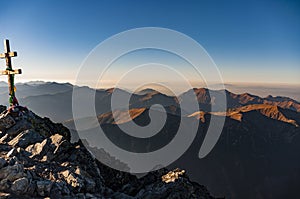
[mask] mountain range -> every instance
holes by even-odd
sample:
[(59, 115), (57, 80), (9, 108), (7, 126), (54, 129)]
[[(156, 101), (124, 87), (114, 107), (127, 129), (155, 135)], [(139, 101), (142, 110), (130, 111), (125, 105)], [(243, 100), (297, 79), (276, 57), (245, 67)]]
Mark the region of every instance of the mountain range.
[[(300, 108), (299, 102), (288, 97), (282, 96), (272, 97), (274, 96), (261, 97), (247, 93), (239, 94), (235, 94), (227, 90), (223, 91), (216, 91), (203, 88), (195, 88), (182, 93), (179, 97), (169, 96), (150, 88), (141, 90), (136, 93), (132, 93), (128, 91), (117, 88), (105, 89), (94, 89), (87, 87), (74, 87), (78, 88), (89, 94), (93, 94), (95, 91), (95, 103), (97, 116), (111, 111), (111, 100), (112, 92), (116, 92), (122, 96), (131, 96), (130, 101), (130, 108), (148, 108), (154, 104), (160, 104), (165, 107), (173, 106), (177, 108), (181, 99), (189, 100), (188, 96), (195, 93), (201, 111), (210, 111), (211, 103), (215, 103), (218, 107), (218, 96), (222, 96), (226, 92), (227, 104), (227, 108), (229, 109), (251, 104), (265, 104), (276, 105), (280, 107), (285, 108), (299, 112)], [(32, 81), (34, 82), (20, 83), (16, 85), (17, 89), (16, 94), (20, 104), (30, 107), (33, 111), (40, 115), (48, 117), (57, 122), (62, 122), (73, 118), (72, 111), (72, 93), (74, 86), (69, 83), (46, 82), (38, 81)], [(0, 104), (8, 105), (8, 95), (7, 91), (8, 89), (5, 82), (0, 82)], [(191, 114), (199, 110), (199, 107), (192, 107), (191, 110), (181, 110), (185, 111), (185, 115)]]
[[(133, 93), (117, 88), (95, 90), (88, 87), (76, 87), (87, 93), (95, 93), (95, 104), (98, 122), (92, 121), (88, 118), (82, 118), (87, 124), (86, 133), (92, 133), (100, 125), (109, 139), (119, 147), (134, 152), (149, 152), (157, 150), (170, 142), (174, 137), (179, 127), (180, 120), (184, 120), (187, 124), (195, 122), (199, 123), (196, 137), (188, 150), (177, 160), (168, 168), (180, 167), (189, 171), (191, 179), (207, 186), (210, 191), (216, 196), (231, 198), (297, 198), (300, 181), (300, 105), (298, 101), (285, 96), (270, 96), (262, 97), (246, 93), (236, 94), (226, 90), (209, 90), (205, 88), (194, 88), (183, 93), (177, 97), (167, 95), (152, 89), (146, 89)], [(48, 83), (36, 83), (17, 85), (17, 95), (21, 104), (27, 106), (39, 115), (46, 116), (57, 122), (62, 122), (71, 130), (73, 143), (79, 139), (72, 118), (72, 91), (74, 87), (70, 84)], [(149, 115), (150, 107), (155, 104), (159, 104), (163, 106), (168, 114), (165, 125), (155, 136), (144, 139), (137, 139), (122, 132), (120, 126), (125, 125), (132, 120), (138, 125), (145, 126), (151, 122)], [(217, 118), (225, 118), (225, 123), (220, 137), (215, 147), (205, 158), (199, 159), (198, 155), (200, 147), (205, 137), (212, 115)], [(123, 96), (130, 96), (129, 111), (130, 118), (124, 110), (127, 104), (120, 103), (116, 110), (111, 110), (111, 98), (113, 93), (117, 93)], [(188, 104), (196, 99), (198, 107), (188, 107), (181, 110), (180, 103), (184, 102)], [(156, 118), (163, 117), (163, 112), (154, 110)], [(222, 110), (224, 96), (227, 101), (227, 110)], [(0, 100), (6, 101), (5, 94), (0, 94)], [(191, 100), (190, 95), (197, 98)], [(212, 111), (212, 105), (217, 108)]]

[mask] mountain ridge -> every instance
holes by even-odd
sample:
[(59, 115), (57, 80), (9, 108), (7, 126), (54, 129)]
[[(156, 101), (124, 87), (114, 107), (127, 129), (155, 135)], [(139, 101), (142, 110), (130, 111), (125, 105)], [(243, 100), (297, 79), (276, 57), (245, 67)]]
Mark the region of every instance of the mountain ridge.
[[(300, 112), (300, 104), (298, 101), (285, 97), (272, 97), (268, 96), (264, 98), (247, 93), (239, 94), (235, 94), (227, 90), (223, 91), (213, 90), (209, 92), (207, 88), (194, 88), (194, 89), (187, 91), (176, 97), (163, 94), (153, 89), (149, 92), (142, 95), (133, 94), (131, 97), (131, 103), (130, 108), (136, 108), (149, 107), (154, 104), (160, 104), (164, 106), (175, 106), (179, 107), (179, 103), (183, 96), (189, 91), (191, 95), (195, 92), (200, 109), (204, 111), (210, 111), (212, 103), (215, 103), (216, 107), (221, 103), (218, 96), (222, 97), (224, 91), (226, 94), (228, 108), (233, 108), (250, 104), (256, 104), (254, 103), (277, 105), (283, 108), (286, 108)], [(27, 90), (22, 91), (22, 88), (18, 88), (17, 95), (20, 103), (31, 108), (35, 112), (40, 115), (46, 116), (52, 118), (54, 121), (61, 122), (72, 118), (72, 91), (74, 87), (69, 84), (58, 84), (48, 83), (44, 85), (55, 85), (53, 88), (58, 85), (60, 87), (58, 90), (46, 91), (49, 90), (40, 85), (36, 85), (30, 88), (37, 91), (32, 92)], [(115, 88), (107, 89), (99, 89), (95, 90), (88, 87), (75, 87), (81, 89), (88, 93), (96, 92), (96, 110), (97, 115), (111, 111), (110, 107), (111, 95)], [(127, 95), (131, 95), (131, 93), (117, 88), (118, 93), (124, 96)], [(0, 94), (0, 101), (6, 102), (8, 98), (6, 94)], [(192, 107), (191, 110), (184, 110), (188, 115), (194, 113), (196, 110)], [(40, 92), (44, 92), (40, 95), (36, 95)], [(213, 100), (210, 96), (210, 92), (212, 94)], [(60, 111), (60, 116), (56, 113)], [(6, 87), (4, 92), (7, 92)], [(51, 96), (47, 95), (51, 93)], [(187, 100), (189, 100), (187, 96)], [(55, 108), (59, 106), (59, 108)]]

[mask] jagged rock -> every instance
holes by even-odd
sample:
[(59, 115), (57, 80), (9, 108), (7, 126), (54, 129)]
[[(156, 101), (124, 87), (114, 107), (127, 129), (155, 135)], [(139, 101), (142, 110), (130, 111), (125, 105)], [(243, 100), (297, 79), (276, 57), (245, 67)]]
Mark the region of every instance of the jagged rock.
[(180, 176), (184, 174), (185, 172), (185, 170), (181, 170), (177, 168), (178, 169), (176, 169), (173, 171), (171, 171), (166, 174), (162, 176), (162, 181), (166, 183), (175, 182), (175, 179), (176, 181), (179, 177)]
[(10, 188), (12, 192), (19, 194), (22, 194), (26, 192), (27, 190), (27, 189), (29, 182), (27, 178), (25, 177), (21, 177), (23, 178), (20, 178), (16, 180), (12, 183), (11, 188)]
[(26, 130), (22, 132), (9, 142), (8, 144), (14, 146), (18, 146), (24, 148), (25, 148), (30, 145), (35, 143), (40, 142), (43, 140), (43, 137), (32, 129), (28, 130)]
[(62, 135), (67, 141), (70, 141), (70, 131), (60, 123), (55, 123), (51, 122), (49, 118), (41, 118), (33, 113), (34, 112), (29, 111), (27, 115), (26, 120), (31, 123), (34, 129), (41, 135), (45, 137), (50, 137), (51, 135), (58, 134)]
[[(72, 186), (73, 190), (80, 192), (83, 188), (84, 186), (86, 190), (94, 191), (93, 189), (89, 189), (91, 188), (91, 184), (87, 186), (86, 187), (84, 183), (89, 179), (87, 179), (82, 176), (81, 177), (78, 175), (74, 173), (69, 171), (70, 170), (67, 170), (60, 173), (64, 178), (69, 185)], [(95, 188), (95, 185), (92, 187)], [(93, 183), (92, 181), (91, 183)]]
[(53, 151), (53, 155), (59, 155), (63, 154), (63, 152), (68, 150), (71, 146), (71, 145), (62, 135), (56, 134), (54, 136), (53, 134), (50, 138)]
[(7, 157), (12, 157), (16, 155), (17, 154), (17, 150), (14, 148), (13, 148), (7, 153)]
[(0, 191), (0, 199), (7, 199), (11, 196), (10, 195), (9, 193), (1, 193)]
[(25, 120), (20, 120), (22, 121), (18, 121), (13, 127), (9, 128), (6, 132), (9, 137), (14, 137), (23, 131), (30, 129), (34, 128), (33, 127), (29, 122)]
[(50, 161), (55, 157), (60, 155), (62, 156), (66, 155), (63, 152), (67, 150), (71, 146), (69, 142), (67, 142), (63, 136), (58, 134), (54, 134), (56, 135), (53, 135), (49, 138), (44, 139), (41, 143), (37, 143), (29, 146), (25, 149), (26, 151), (31, 153), (32, 154), (31, 157), (36, 157), (43, 160), (44, 161)]
[[(5, 133), (1, 132), (1, 134), (0, 138), (1, 136), (0, 140), (0, 144), (4, 144), (7, 142), (5, 140), (9, 139), (8, 138), (8, 134), (3, 134)], [(2, 151), (3, 149), (4, 145), (1, 145)], [(7, 145), (6, 144), (5, 147), (10, 147)]]
[(34, 144), (27, 147), (28, 148), (24, 149), (32, 154), (31, 157), (40, 156), (41, 156), (46, 153), (46, 149), (43, 147), (48, 146), (47, 143), (48, 142), (49, 144), (49, 139), (45, 139), (45, 140), (42, 141), (44, 142)]
[(7, 107), (3, 105), (0, 105), (0, 113), (1, 113), (7, 110)]

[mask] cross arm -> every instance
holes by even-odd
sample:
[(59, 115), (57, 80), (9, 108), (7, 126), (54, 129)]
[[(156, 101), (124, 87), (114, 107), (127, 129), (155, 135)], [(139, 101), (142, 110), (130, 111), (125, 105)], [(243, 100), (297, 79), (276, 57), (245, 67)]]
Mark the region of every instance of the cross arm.
[(22, 74), (22, 70), (21, 69), (17, 69), (15, 70), (8, 70), (0, 71), (0, 75), (9, 75), (18, 74)]
[(2, 53), (0, 54), (0, 58), (12, 57), (16, 57), (17, 56), (17, 52), (10, 52), (6, 53)]

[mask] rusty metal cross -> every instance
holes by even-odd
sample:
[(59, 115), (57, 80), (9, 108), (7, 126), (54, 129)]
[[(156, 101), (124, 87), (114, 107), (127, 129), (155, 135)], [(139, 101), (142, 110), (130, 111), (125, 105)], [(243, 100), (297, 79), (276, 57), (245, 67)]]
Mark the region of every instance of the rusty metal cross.
[(15, 74), (20, 74), (22, 73), (21, 69), (19, 69), (13, 70), (12, 68), (11, 57), (15, 57), (17, 56), (17, 52), (11, 52), (10, 49), (9, 40), (5, 39), (4, 42), (4, 53), (2, 53), (0, 54), (0, 58), (5, 58), (6, 62), (6, 70), (0, 72), (1, 75), (8, 75), (9, 97), (10, 95), (9, 100), (10, 106), (18, 105), (18, 102), (15, 96), (15, 92), (14, 77)]

